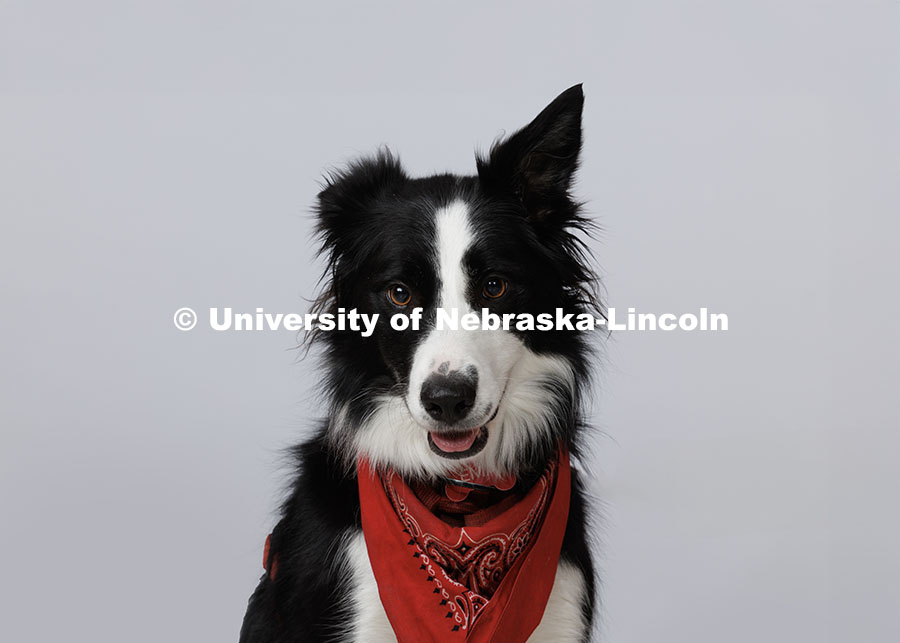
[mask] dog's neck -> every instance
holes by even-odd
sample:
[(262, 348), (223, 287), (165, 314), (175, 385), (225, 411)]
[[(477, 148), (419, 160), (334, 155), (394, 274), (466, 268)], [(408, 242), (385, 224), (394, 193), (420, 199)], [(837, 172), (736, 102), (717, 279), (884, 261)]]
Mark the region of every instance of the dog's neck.
[(456, 476), (439, 478), (432, 481), (418, 480), (407, 481), (408, 486), (412, 489), (418, 499), (433, 513), (449, 524), (462, 524), (463, 519), (481, 518), (487, 520), (524, 497), (541, 476), (541, 471), (522, 472), (518, 475), (492, 476), (478, 475), (461, 468)]

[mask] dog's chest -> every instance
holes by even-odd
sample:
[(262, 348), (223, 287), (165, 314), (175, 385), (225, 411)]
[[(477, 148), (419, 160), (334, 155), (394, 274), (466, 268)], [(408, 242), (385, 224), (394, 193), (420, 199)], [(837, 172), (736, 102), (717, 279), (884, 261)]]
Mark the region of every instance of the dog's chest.
[[(369, 559), (363, 535), (360, 531), (349, 536), (347, 540), (346, 558), (351, 576), (346, 603), (347, 627), (343, 640), (348, 643), (387, 643), (397, 641), (379, 597), (376, 583)], [(584, 599), (585, 583), (581, 570), (570, 564), (560, 560), (552, 590), (541, 623), (529, 639), (529, 643), (579, 643), (585, 640), (586, 626), (582, 607)]]

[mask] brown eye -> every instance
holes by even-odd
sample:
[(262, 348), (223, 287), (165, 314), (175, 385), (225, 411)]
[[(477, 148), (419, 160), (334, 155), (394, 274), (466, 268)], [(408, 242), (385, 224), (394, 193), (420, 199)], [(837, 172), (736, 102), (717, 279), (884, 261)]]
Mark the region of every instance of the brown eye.
[(490, 277), (483, 283), (483, 296), (489, 299), (496, 299), (501, 297), (507, 292), (507, 281), (498, 277)]
[(398, 306), (403, 307), (409, 304), (411, 300), (411, 291), (405, 286), (401, 284), (393, 284), (388, 289), (388, 296), (392, 303)]

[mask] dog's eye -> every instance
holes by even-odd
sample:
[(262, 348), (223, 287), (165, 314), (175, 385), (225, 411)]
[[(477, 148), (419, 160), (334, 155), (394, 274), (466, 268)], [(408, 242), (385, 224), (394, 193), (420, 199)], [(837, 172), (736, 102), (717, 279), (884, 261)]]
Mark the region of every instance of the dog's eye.
[(391, 302), (397, 306), (404, 307), (410, 303), (411, 299), (411, 292), (407, 287), (402, 284), (393, 284), (388, 289), (387, 293)]
[(489, 277), (483, 284), (482, 294), (489, 299), (497, 299), (503, 296), (507, 290), (507, 281), (499, 277)]

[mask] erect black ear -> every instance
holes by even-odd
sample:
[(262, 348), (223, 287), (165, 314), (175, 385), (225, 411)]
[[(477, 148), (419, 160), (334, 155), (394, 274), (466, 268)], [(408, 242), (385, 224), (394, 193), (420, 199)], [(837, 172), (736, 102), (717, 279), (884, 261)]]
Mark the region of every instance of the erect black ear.
[(487, 158), (477, 157), (478, 173), (482, 183), (488, 190), (514, 193), (522, 202), (530, 219), (539, 220), (565, 219), (574, 213), (575, 206), (568, 195), (578, 164), (582, 141), (582, 113), (584, 98), (581, 83), (566, 90), (553, 101), (529, 124), (509, 137), (494, 144)]
[(364, 223), (374, 204), (380, 199), (396, 190), (401, 183), (406, 180), (406, 176), (397, 159), (388, 150), (384, 149), (373, 156), (359, 159), (349, 164), (346, 168), (331, 172), (326, 178), (326, 183), (318, 195), (318, 232), (322, 241), (323, 249), (338, 249), (339, 241), (350, 231)]

